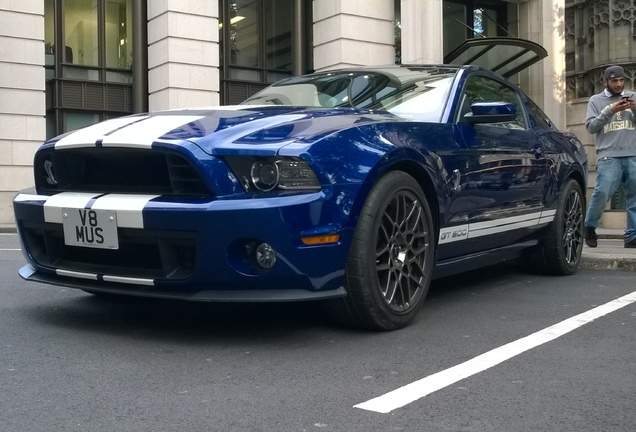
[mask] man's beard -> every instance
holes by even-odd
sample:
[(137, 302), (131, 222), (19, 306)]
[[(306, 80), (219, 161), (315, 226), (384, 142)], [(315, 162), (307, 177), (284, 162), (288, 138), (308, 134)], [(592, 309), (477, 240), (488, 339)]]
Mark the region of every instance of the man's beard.
[(614, 96), (617, 96), (622, 94), (622, 88), (618, 93), (613, 91), (613, 90), (609, 85), (605, 87), (609, 93)]

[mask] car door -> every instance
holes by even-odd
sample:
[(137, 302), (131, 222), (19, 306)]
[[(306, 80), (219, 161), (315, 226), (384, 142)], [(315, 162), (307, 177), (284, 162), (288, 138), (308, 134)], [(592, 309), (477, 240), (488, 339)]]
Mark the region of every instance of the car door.
[[(537, 228), (543, 209), (543, 192), (548, 181), (549, 165), (546, 159), (542, 142), (529, 126), (521, 95), (518, 90), (498, 78), (479, 73), (474, 73), (465, 80), (458, 99), (454, 116), (454, 137), (460, 148), (447, 157), (442, 156), (454, 182), (443, 215), (439, 240), (438, 259), (445, 259), (511, 244), (522, 240)], [(516, 115), (513, 121), (483, 124), (469, 124), (464, 116), (471, 112), (471, 104), (475, 102), (505, 102), (516, 106)]]

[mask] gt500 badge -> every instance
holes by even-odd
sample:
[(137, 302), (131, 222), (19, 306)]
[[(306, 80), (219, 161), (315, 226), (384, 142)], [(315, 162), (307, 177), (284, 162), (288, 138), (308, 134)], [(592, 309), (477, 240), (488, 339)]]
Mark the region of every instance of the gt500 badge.
[(439, 244), (447, 243), (466, 239), (468, 236), (468, 225), (464, 225), (462, 226), (458, 226), (444, 229), (440, 231)]

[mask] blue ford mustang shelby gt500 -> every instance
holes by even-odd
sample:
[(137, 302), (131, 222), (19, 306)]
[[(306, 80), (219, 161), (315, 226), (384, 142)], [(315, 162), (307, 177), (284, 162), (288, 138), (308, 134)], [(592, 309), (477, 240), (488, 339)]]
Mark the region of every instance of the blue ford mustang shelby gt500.
[(35, 188), (18, 193), (14, 201), (15, 218), (28, 264), (19, 270), (23, 279), (77, 288), (90, 292), (208, 301), (269, 301), (324, 300), (330, 312), (347, 322), (372, 329), (397, 329), (410, 323), (426, 295), (431, 279), (521, 257), (549, 274), (575, 273), (582, 250), (582, 220), (585, 204), (587, 154), (573, 134), (559, 132), (542, 111), (514, 85), (490, 71), (474, 66), (396, 66), (331, 71), (289, 78), (267, 88), (240, 105), (149, 113), (113, 119), (52, 139), (39, 148), (34, 157)]

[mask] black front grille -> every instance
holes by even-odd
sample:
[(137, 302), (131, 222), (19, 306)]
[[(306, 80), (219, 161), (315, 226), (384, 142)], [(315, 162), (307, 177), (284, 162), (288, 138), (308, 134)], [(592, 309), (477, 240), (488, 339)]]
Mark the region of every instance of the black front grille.
[(151, 230), (142, 230), (118, 228), (119, 250), (109, 250), (65, 245), (62, 224), (23, 222), (21, 226), (26, 246), (37, 263), (44, 267), (64, 269), (81, 272), (139, 278), (176, 280), (188, 278), (192, 274), (195, 264), (197, 242), (195, 234), (190, 232), (170, 232)]
[(180, 155), (159, 151), (144, 149), (100, 148), (93, 148), (43, 151), (37, 154), (34, 165), (36, 187), (40, 193), (77, 192), (126, 193), (209, 197), (212, 194), (192, 164)]

